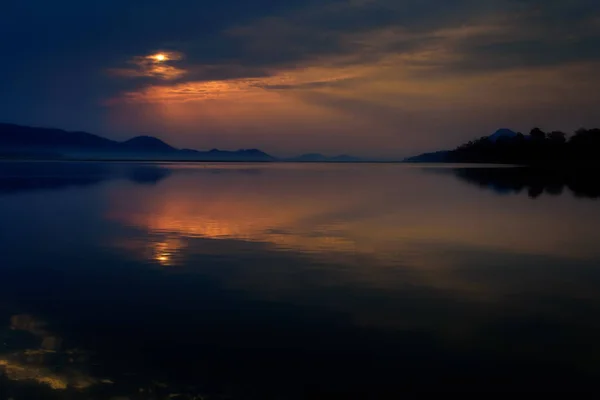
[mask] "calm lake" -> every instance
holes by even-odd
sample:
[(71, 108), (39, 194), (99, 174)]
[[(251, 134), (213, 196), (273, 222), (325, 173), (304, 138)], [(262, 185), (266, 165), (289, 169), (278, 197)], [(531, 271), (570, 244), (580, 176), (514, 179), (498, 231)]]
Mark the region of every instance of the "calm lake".
[(477, 168), (379, 164), (216, 164), (0, 162), (0, 399), (271, 399), (394, 398), (403, 393), (435, 391), (508, 391), (593, 390), (600, 378), (600, 182), (581, 177), (557, 176), (511, 168)]

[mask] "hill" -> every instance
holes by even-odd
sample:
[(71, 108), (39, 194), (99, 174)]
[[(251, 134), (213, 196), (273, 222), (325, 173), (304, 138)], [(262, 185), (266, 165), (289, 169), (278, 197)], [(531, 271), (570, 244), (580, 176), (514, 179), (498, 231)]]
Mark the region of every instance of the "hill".
[(184, 149), (179, 151), (179, 157), (197, 161), (221, 161), (244, 162), (269, 162), (276, 161), (278, 159), (258, 149), (243, 149), (235, 151), (229, 151), (214, 149), (206, 152), (190, 149)]
[(497, 142), (498, 140), (511, 139), (517, 136), (519, 134), (509, 129), (499, 129), (493, 134), (489, 136), (488, 137), (489, 140), (493, 142)]
[(68, 132), (60, 129), (42, 128), (38, 128), (8, 124), (0, 124), (0, 148), (4, 152), (24, 152), (37, 153), (50, 151), (55, 152), (58, 150), (75, 152), (79, 151), (106, 152), (116, 151), (119, 147), (119, 143), (99, 136), (84, 132)]
[(600, 129), (589, 129), (581, 128), (569, 136), (565, 133), (560, 131), (545, 132), (538, 128), (534, 128), (526, 135), (505, 129), (498, 131), (492, 135), (474, 140), (464, 144), (453, 150), (422, 154), (418, 156), (405, 159), (404, 162), (434, 162), (477, 163), (512, 164), (527, 165), (596, 166), (600, 165), (599, 153), (600, 155)]
[(139, 136), (128, 140), (122, 143), (122, 147), (130, 151), (139, 152), (164, 153), (170, 153), (178, 150), (159, 139), (149, 136)]
[(364, 161), (360, 158), (356, 157), (345, 154), (331, 157), (322, 154), (316, 153), (309, 153), (298, 156), (286, 159), (283, 161), (292, 162), (336, 162), (340, 163), (349, 162), (357, 162)]
[(403, 162), (420, 163), (431, 163), (448, 162), (448, 159), (450, 151), (438, 151), (436, 152), (424, 153), (420, 155), (412, 157), (406, 158)]
[(155, 137), (149, 136), (138, 136), (123, 142), (119, 142), (86, 132), (71, 132), (58, 129), (30, 127), (11, 124), (0, 124), (0, 158), (21, 159), (80, 159), (123, 160), (127, 159), (142, 160), (205, 161), (243, 161), (254, 162), (275, 161), (275, 158), (257, 149), (246, 149), (235, 151), (225, 151), (214, 149), (206, 152), (189, 149), (177, 149)]

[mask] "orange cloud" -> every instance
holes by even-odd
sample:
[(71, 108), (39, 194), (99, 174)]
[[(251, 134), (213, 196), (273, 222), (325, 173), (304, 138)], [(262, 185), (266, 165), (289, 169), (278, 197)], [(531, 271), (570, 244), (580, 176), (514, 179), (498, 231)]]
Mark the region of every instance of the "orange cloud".
[(180, 78), (188, 72), (184, 69), (178, 68), (174, 66), (165, 64), (169, 62), (182, 60), (184, 57), (182, 53), (169, 51), (170, 52), (158, 52), (153, 54), (142, 56), (136, 56), (128, 62), (136, 67), (130, 68), (120, 68), (112, 69), (108, 71), (117, 76), (133, 78), (142, 77), (148, 77), (166, 80), (172, 80)]
[(347, 81), (358, 78), (365, 75), (367, 71), (364, 67), (346, 67), (336, 68), (316, 66), (307, 66), (302, 68), (274, 71), (272, 76), (257, 78), (248, 78), (202, 81), (192, 81), (169, 85), (152, 85), (137, 91), (126, 92), (112, 102), (139, 102), (144, 103), (183, 102), (224, 99), (231, 100), (241, 100), (263, 94), (267, 91), (274, 91), (287, 89), (294, 90), (313, 89)]

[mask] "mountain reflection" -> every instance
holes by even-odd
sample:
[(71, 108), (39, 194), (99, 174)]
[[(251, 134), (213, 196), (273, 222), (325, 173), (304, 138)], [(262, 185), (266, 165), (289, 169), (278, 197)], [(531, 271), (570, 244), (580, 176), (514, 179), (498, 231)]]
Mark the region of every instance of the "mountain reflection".
[(0, 162), (0, 195), (43, 190), (57, 190), (75, 187), (85, 187), (116, 179), (124, 179), (141, 184), (155, 184), (169, 176), (171, 172), (170, 169), (156, 165), (112, 163), (76, 162)]
[(445, 169), (440, 171), (450, 171), (461, 180), (474, 184), (482, 188), (491, 189), (498, 193), (526, 193), (531, 198), (537, 198), (544, 194), (551, 195), (561, 195), (564, 190), (568, 190), (578, 197), (596, 199), (600, 198), (600, 180), (597, 179), (597, 170), (559, 170), (527, 168), (465, 168)]

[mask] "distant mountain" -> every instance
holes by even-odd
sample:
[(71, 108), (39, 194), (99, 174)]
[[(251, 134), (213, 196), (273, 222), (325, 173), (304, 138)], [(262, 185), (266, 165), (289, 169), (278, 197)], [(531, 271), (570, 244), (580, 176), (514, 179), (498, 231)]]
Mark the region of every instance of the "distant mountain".
[(119, 142), (84, 132), (70, 132), (58, 129), (30, 127), (11, 124), (0, 124), (0, 158), (75, 159), (104, 159), (108, 160), (125, 159), (207, 161), (275, 161), (275, 158), (257, 149), (246, 149), (235, 151), (224, 151), (215, 149), (205, 152), (189, 149), (177, 149), (157, 138), (149, 136), (138, 136), (123, 142)]
[(349, 155), (343, 154), (341, 155), (335, 156), (330, 158), (331, 163), (332, 162), (359, 162), (364, 160), (361, 158)]
[(359, 162), (363, 160), (360, 158), (348, 155), (341, 155), (330, 157), (317, 153), (308, 153), (300, 156), (291, 158), (285, 159), (285, 161), (292, 162), (350, 162)]
[(8, 124), (0, 124), (0, 148), (2, 152), (25, 152), (34, 153), (50, 151), (54, 152), (61, 151), (68, 151), (73, 152), (82, 151), (105, 152), (115, 151), (119, 148), (119, 143), (99, 136), (84, 132), (69, 132), (57, 129), (43, 128), (37, 128)]
[[(415, 156), (404, 159), (404, 162), (419, 163), (430, 163), (451, 162), (455, 162), (452, 158), (453, 150), (442, 150), (440, 151), (425, 153)], [(504, 128), (498, 130), (494, 133), (481, 139), (486, 139), (493, 143), (495, 143), (502, 139), (515, 139), (519, 134), (509, 129)]]
[(139, 152), (166, 153), (175, 152), (178, 150), (171, 146), (161, 140), (154, 137), (148, 136), (139, 136), (128, 140), (122, 143), (122, 147), (127, 149), (131, 151)]
[(517, 136), (519, 134), (509, 129), (499, 129), (493, 134), (487, 137), (490, 141), (495, 142), (502, 138), (511, 139)]
[(418, 163), (432, 163), (447, 162), (449, 157), (450, 151), (438, 151), (436, 152), (424, 153), (420, 155), (412, 157), (406, 158), (403, 162)]
[(308, 154), (304, 154), (296, 157), (292, 157), (285, 160), (285, 161), (296, 162), (323, 162), (327, 159), (324, 155), (316, 153), (310, 153)]
[(215, 149), (205, 152), (189, 149), (184, 149), (179, 151), (179, 155), (184, 159), (187, 159), (201, 161), (215, 161), (250, 162), (254, 161), (268, 162), (276, 161), (278, 159), (258, 149), (245, 149), (234, 151), (227, 151)]

